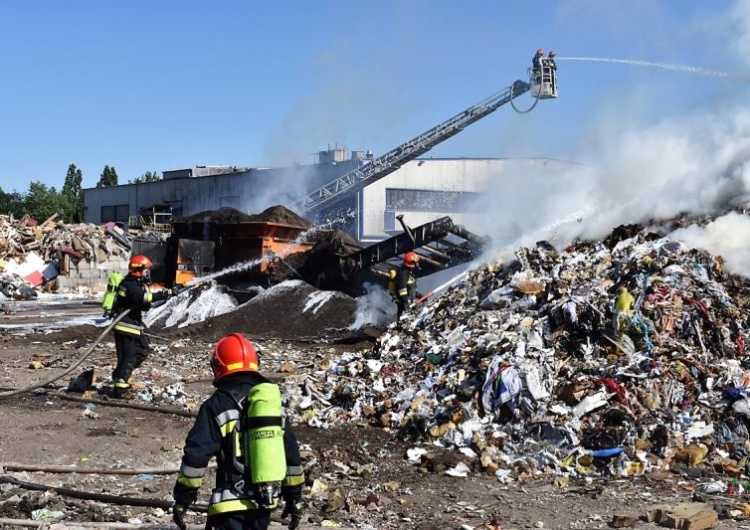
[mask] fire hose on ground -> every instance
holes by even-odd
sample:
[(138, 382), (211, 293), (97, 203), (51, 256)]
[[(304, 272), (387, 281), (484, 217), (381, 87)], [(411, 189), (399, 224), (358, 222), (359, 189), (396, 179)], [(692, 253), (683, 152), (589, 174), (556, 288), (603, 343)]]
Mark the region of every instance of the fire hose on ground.
[(128, 309), (116, 316), (112, 321), (102, 332), (89, 347), (85, 353), (73, 364), (66, 370), (60, 374), (48, 380), (43, 381), (24, 388), (4, 392), (0, 393), (0, 399), (14, 396), (32, 391), (41, 388), (54, 382), (64, 377), (72, 372), (82, 364), (86, 360), (101, 341), (114, 327), (118, 323), (131, 311)]

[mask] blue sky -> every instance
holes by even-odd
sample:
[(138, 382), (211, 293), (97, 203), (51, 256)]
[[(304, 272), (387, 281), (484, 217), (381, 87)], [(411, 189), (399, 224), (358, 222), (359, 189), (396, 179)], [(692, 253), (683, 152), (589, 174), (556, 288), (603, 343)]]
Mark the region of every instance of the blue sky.
[[(90, 0), (7, 0), (0, 3), (0, 63), (4, 67), (0, 89), (0, 186), (3, 191), (26, 191), (31, 180), (60, 188), (69, 163), (83, 170), (85, 188), (94, 186), (105, 164), (116, 167), (122, 184), (146, 172), (216, 164), (260, 167), (314, 162), (313, 154), (333, 145), (382, 153), (524, 77), (537, 47), (558, 52), (560, 99), (542, 102), (530, 114), (517, 114), (507, 105), (427, 153), (437, 157), (545, 157), (586, 162), (595, 155), (590, 140), (606, 138), (614, 145), (638, 130), (697, 113), (725, 109), (742, 101), (748, 85), (734, 80), (658, 68), (592, 61), (565, 61), (565, 57), (615, 58), (694, 66), (739, 76), (747, 74), (750, 45), (746, 26), (748, 9), (740, 1), (575, 0), (515, 2), (497, 0), (263, 1), (150, 1), (106, 2)], [(528, 95), (518, 104), (531, 105)]]

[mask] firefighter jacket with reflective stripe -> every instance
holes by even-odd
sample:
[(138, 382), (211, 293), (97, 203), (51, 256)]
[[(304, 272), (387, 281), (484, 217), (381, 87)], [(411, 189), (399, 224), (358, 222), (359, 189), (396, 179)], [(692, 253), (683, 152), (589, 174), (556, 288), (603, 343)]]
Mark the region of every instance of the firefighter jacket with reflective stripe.
[(416, 276), (412, 268), (403, 267), (398, 270), (397, 285), (398, 290), (396, 294), (399, 302), (402, 303), (409, 303), (413, 302), (416, 296)]
[(148, 310), (153, 302), (163, 300), (167, 298), (167, 291), (163, 291), (150, 292), (145, 285), (141, 278), (128, 274), (123, 279), (119, 284), (113, 308), (113, 314), (118, 315), (127, 309), (130, 309), (129, 313), (114, 327), (114, 331), (131, 335), (141, 335), (143, 326), (142, 321), (142, 313)]
[[(175, 503), (188, 505), (195, 501), (198, 490), (201, 486), (209, 463), (214, 456), (217, 460), (216, 485), (212, 492), (208, 512), (209, 516), (231, 512), (256, 509), (255, 502), (242, 491), (243, 472), (241, 461), (237, 462), (241, 449), (239, 425), (241, 411), (237, 407), (237, 400), (246, 395), (254, 384), (265, 381), (258, 373), (245, 372), (226, 376), (216, 384), (218, 390), (201, 405), (195, 422), (186, 439), (180, 470), (174, 489)], [(296, 437), (289, 425), (284, 425), (284, 442), (287, 466), (287, 474), (282, 484), (282, 496), (285, 489), (303, 487), (304, 475)]]

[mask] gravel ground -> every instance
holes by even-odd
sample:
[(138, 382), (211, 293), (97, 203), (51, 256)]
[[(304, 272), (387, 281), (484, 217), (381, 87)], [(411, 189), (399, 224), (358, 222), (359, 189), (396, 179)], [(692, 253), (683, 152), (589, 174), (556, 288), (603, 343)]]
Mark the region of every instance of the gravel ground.
[[(63, 516), (63, 529), (77, 522), (120, 522), (151, 529), (171, 522), (168, 506), (185, 436), (192, 422), (188, 415), (211, 391), (207, 360), (211, 345), (188, 327), (164, 340), (153, 340), (155, 353), (136, 374), (136, 398), (130, 402), (143, 408), (123, 408), (105, 400), (97, 391), (84, 395), (64, 392), (71, 378), (87, 368), (95, 369), (95, 386), (106, 387), (114, 361), (114, 348), (109, 335), (73, 373), (40, 390), (0, 399), (0, 462), (5, 468), (0, 485), (0, 519), (32, 522), (48, 514)], [(666, 471), (627, 479), (562, 480), (542, 470), (530, 470), (525, 480), (503, 485), (493, 475), (472, 473), (467, 477), (450, 477), (443, 472), (456, 456), (437, 452), (431, 468), (417, 468), (404, 458), (409, 445), (387, 430), (355, 423), (334, 430), (296, 426), (308, 474), (306, 526), (321, 527), (435, 530), (440, 529), (609, 528), (615, 514), (632, 515), (636, 529), (661, 528), (642, 519), (649, 507), (662, 502), (685, 502), (693, 499), (696, 480)], [(103, 328), (89, 325), (72, 327), (56, 333), (4, 333), (0, 349), (0, 391), (19, 389), (57, 376), (81, 357)], [(375, 332), (355, 334), (340, 332), (321, 333), (316, 340), (292, 341), (262, 337), (257, 340), (263, 353), (263, 371), (278, 380), (301, 381), (314, 364), (344, 352), (368, 348)], [(149, 499), (152, 506), (139, 506), (75, 498), (53, 490), (62, 487), (79, 492)], [(3, 324), (44, 322), (48, 317), (37, 309), (5, 317)], [(737, 518), (720, 521), (717, 529), (750, 528), (750, 523)], [(94, 473), (49, 473), (51, 466), (74, 466)], [(34, 491), (10, 482), (14, 480), (49, 486), (49, 491)], [(205, 520), (200, 512), (189, 513), (190, 522), (197, 525)], [(133, 474), (104, 474), (111, 468), (132, 470)], [(0, 528), (27, 527), (0, 521)], [(209, 491), (204, 488), (198, 501), (206, 502)], [(741, 498), (726, 499), (728, 505), (737, 506)], [(29, 466), (41, 466), (49, 471), (29, 470)], [(722, 501), (714, 496), (709, 505)], [(92, 316), (99, 308), (90, 306)]]

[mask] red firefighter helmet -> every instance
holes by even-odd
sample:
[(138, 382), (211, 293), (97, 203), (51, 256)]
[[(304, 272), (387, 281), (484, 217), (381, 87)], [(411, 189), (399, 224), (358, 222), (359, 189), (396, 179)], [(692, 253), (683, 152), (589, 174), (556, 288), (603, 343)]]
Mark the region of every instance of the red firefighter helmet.
[(151, 260), (147, 257), (142, 255), (132, 256), (129, 262), (129, 272), (134, 276), (139, 277), (143, 277), (146, 270), (150, 268), (153, 264)]
[(419, 255), (414, 252), (409, 251), (404, 256), (404, 266), (409, 267), (407, 268), (412, 268), (416, 267), (419, 260)]
[(551, 50), (548, 55), (550, 56), (548, 57), (554, 57), (556, 56), (556, 52), (553, 50)]
[(245, 336), (240, 333), (230, 333), (218, 341), (214, 349), (210, 362), (214, 377), (214, 382), (218, 381), (229, 374), (241, 372), (256, 372), (259, 368), (259, 362), (258, 355), (254, 346)]
[(544, 50), (540, 48), (541, 49), (538, 49), (536, 53), (539, 55), (543, 55), (544, 54)]

